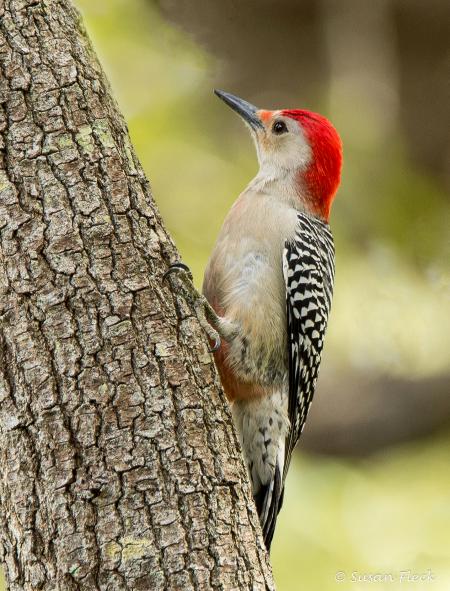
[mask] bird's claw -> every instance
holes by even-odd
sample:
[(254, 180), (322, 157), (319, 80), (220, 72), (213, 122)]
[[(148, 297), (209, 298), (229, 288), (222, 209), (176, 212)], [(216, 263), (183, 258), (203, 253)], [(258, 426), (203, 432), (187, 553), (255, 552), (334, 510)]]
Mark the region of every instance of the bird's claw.
[(217, 336), (215, 339), (214, 345), (211, 347), (209, 347), (209, 352), (212, 353), (213, 353), (219, 350), (221, 346), (221, 340), (220, 336)]
[(219, 334), (208, 321), (207, 314), (212, 317), (216, 315), (203, 295), (198, 293), (193, 284), (193, 276), (188, 266), (181, 262), (172, 263), (162, 277), (162, 282), (166, 281), (171, 273), (181, 273), (181, 287), (184, 299), (193, 308), (201, 326), (211, 342), (215, 342), (213, 346), (208, 349), (212, 353), (218, 350), (221, 346), (221, 339)]
[(192, 273), (189, 267), (185, 264), (181, 262), (178, 262), (171, 264), (163, 276), (162, 281), (165, 282), (171, 273), (176, 272), (182, 272), (186, 273), (190, 280), (193, 281), (193, 278)]

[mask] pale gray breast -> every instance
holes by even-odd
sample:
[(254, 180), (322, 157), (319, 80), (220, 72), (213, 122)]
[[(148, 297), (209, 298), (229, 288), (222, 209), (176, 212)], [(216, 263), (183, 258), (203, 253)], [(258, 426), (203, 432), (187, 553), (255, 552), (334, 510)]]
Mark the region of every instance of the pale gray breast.
[(286, 364), (284, 357), (287, 349), (286, 324), (286, 304), (285, 285), (282, 270), (282, 254), (285, 240), (294, 235), (297, 215), (295, 210), (268, 197), (255, 194), (246, 194), (241, 197), (229, 213), (222, 228), (205, 274), (204, 292), (209, 301), (219, 307), (221, 313), (239, 327), (239, 336), (230, 347), (230, 357), (235, 367), (239, 367), (245, 375), (267, 373), (267, 382), (285, 370)]

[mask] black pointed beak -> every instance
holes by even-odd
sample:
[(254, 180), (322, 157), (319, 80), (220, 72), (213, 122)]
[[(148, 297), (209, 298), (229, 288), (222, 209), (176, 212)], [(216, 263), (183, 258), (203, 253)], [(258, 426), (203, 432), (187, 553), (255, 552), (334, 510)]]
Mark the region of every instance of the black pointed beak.
[(264, 129), (264, 127), (257, 113), (259, 109), (250, 103), (238, 97), (224, 91), (215, 89), (214, 93), (222, 100), (242, 117), (250, 126), (253, 130)]

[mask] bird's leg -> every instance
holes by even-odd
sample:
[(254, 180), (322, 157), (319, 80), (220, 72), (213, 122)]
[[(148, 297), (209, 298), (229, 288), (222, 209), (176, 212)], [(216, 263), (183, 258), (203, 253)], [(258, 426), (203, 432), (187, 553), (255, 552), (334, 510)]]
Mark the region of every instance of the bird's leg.
[(190, 270), (184, 263), (178, 262), (171, 265), (163, 277), (163, 281), (175, 273), (179, 280), (175, 285), (182, 290), (184, 299), (195, 312), (201, 326), (209, 338), (215, 344), (210, 348), (211, 352), (217, 351), (221, 345), (221, 338), (227, 340), (234, 332), (231, 327), (229, 322), (218, 316), (205, 297), (196, 290), (193, 284), (193, 278)]

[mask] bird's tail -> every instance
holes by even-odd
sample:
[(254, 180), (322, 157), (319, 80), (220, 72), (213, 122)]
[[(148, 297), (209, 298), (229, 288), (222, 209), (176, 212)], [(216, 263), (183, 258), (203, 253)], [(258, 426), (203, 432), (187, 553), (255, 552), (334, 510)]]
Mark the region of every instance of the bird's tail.
[(283, 467), (284, 461), (284, 445), (281, 445), (277, 455), (277, 460), (274, 473), (272, 479), (265, 485), (261, 485), (258, 491), (254, 496), (255, 504), (258, 512), (266, 548), (270, 554), (270, 548), (274, 533), (278, 514), (282, 506), (284, 494)]
[(261, 399), (234, 401), (232, 408), (233, 415), (252, 485), (253, 493), (267, 549), (269, 550), (282, 501), (284, 484), (285, 443), (289, 428), (289, 422), (282, 409), (282, 394), (278, 392)]

